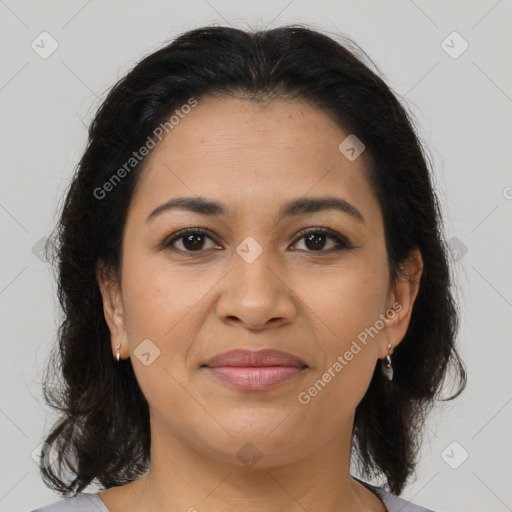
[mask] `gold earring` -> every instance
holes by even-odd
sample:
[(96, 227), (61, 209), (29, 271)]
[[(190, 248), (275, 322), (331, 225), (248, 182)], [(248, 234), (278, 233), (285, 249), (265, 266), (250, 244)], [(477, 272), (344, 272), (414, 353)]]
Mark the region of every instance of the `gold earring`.
[(118, 363), (120, 359), (120, 350), (121, 344), (118, 344), (116, 347), (117, 352), (116, 357)]

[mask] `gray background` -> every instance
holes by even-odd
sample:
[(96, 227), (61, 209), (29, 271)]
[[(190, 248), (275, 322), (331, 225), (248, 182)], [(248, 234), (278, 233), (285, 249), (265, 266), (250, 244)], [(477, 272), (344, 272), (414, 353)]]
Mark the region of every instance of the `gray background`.
[[(2, 146), (0, 200), (0, 307), (2, 329), (0, 367), (0, 511), (25, 511), (60, 499), (42, 484), (36, 463), (31, 456), (54, 419), (41, 401), (41, 376), (58, 324), (54, 282), (48, 265), (38, 257), (38, 242), (50, 233), (70, 177), (86, 144), (86, 127), (108, 88), (140, 59), (182, 31), (212, 23), (242, 28), (275, 26), (295, 22), (352, 37), (379, 66), (393, 90), (402, 97), (415, 118), (420, 135), (431, 152), (446, 219), (446, 231), (454, 250), (462, 311), (461, 351), (469, 370), (469, 385), (461, 397), (437, 410), (429, 424), (416, 481), (408, 486), (403, 496), (436, 511), (512, 511), (511, 465), (512, 451), (511, 320), (512, 314), (511, 232), (512, 216), (511, 131), (512, 119), (512, 4), (511, 0), (453, 1), (402, 0), (381, 2), (280, 0), (273, 2), (240, 2), (216, 0), (192, 0), (185, 2), (88, 0), (60, 2), (0, 0), (0, 44), (2, 48), (0, 79), (1, 142)], [(40, 53), (51, 49), (49, 36), (39, 36), (45, 30), (58, 42), (58, 49), (45, 59), (31, 47), (32, 41)], [(441, 44), (455, 30), (470, 46), (455, 59), (464, 42), (453, 35)]]

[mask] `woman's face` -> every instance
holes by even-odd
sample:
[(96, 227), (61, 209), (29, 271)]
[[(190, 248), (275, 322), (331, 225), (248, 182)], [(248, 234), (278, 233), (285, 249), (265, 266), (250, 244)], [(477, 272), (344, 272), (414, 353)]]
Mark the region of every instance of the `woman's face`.
[[(259, 466), (279, 464), (300, 459), (351, 428), (354, 411), (367, 389), (378, 359), (388, 355), (387, 344), (397, 345), (405, 334), (414, 293), (405, 284), (390, 283), (380, 207), (367, 179), (364, 151), (358, 158), (338, 147), (349, 135), (316, 109), (303, 102), (278, 100), (265, 104), (247, 100), (205, 98), (187, 114), (149, 155), (132, 200), (124, 231), (120, 289), (115, 290), (112, 310), (105, 300), (113, 348), (121, 342), (121, 358), (130, 357), (139, 384), (150, 405), (152, 426), (168, 439), (208, 455), (242, 465), (244, 450), (262, 455)], [(291, 357), (236, 357), (212, 358), (233, 350), (260, 351), (264, 349), (286, 352)], [(219, 204), (194, 211), (186, 205), (151, 212), (178, 197)], [(180, 230), (199, 228), (207, 233), (177, 234)], [(322, 205), (325, 198), (338, 201), (338, 208)]]

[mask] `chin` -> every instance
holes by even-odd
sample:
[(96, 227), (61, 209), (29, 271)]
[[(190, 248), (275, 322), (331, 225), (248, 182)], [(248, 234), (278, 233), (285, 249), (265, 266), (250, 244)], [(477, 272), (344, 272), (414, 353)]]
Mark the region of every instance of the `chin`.
[(309, 451), (313, 451), (321, 441), (314, 428), (307, 434), (310, 429), (305, 429), (304, 421), (296, 421), (290, 422), (289, 412), (282, 412), (277, 416), (275, 410), (266, 409), (263, 414), (259, 408), (243, 411), (237, 410), (221, 415), (223, 428), (217, 425), (215, 431), (202, 429), (196, 433), (203, 440), (203, 446), (207, 446), (212, 456), (227, 463), (243, 467), (258, 469), (268, 469), (292, 463), (304, 457)]

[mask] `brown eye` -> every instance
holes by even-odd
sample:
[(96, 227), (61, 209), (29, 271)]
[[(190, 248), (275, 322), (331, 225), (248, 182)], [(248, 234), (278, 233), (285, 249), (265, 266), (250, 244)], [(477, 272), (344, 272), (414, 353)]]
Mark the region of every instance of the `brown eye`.
[[(208, 239), (209, 240), (214, 243), (213, 239), (207, 234), (207, 230), (200, 228), (187, 228), (189, 229), (179, 231), (177, 234), (173, 235), (169, 241), (164, 243), (164, 247), (178, 250), (184, 252), (201, 252), (207, 244)], [(217, 244), (213, 243), (211, 248), (215, 248)]]
[(320, 250), (324, 248), (328, 237), (324, 234), (315, 232), (309, 234), (304, 237), (306, 248), (313, 250)]
[(181, 238), (183, 246), (188, 250), (198, 250), (204, 247), (205, 239), (205, 235), (195, 233), (197, 234), (188, 234), (182, 237)]
[[(306, 252), (319, 253), (327, 253), (354, 248), (349, 241), (344, 237), (336, 232), (327, 228), (314, 228), (306, 231), (302, 231), (295, 240), (294, 245), (296, 245), (303, 240), (305, 248), (293, 249)], [(220, 248), (215, 242), (212, 237), (208, 235), (208, 230), (201, 228), (187, 228), (176, 233), (166, 242), (162, 246), (183, 253), (197, 253), (204, 252), (208, 249)], [(207, 246), (210, 241), (210, 247)]]
[[(304, 240), (304, 244), (306, 252), (328, 252), (352, 248), (351, 244), (343, 237), (337, 233), (327, 228), (316, 228), (301, 232), (296, 240), (295, 244), (299, 241)], [(329, 244), (329, 240), (334, 241), (334, 242)], [(331, 246), (326, 249), (327, 245)]]

